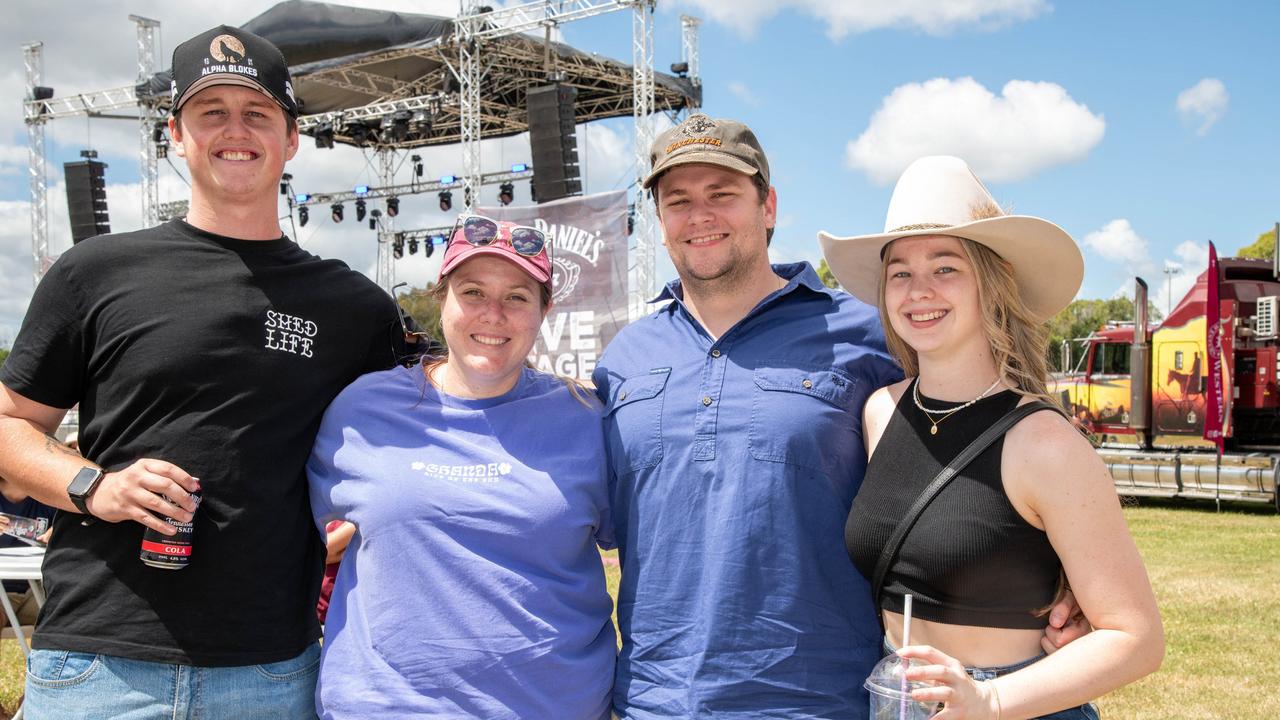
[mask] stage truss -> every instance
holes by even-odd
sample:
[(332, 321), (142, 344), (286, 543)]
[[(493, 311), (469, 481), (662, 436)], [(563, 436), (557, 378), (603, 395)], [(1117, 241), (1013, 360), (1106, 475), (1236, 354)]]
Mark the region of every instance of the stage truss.
[[(333, 60), (314, 61), (291, 67), (298, 96), (305, 101), (312, 87), (346, 94), (341, 106), (306, 113), (298, 122), (302, 134), (375, 150), (381, 187), (394, 188), (395, 154), (430, 145), (461, 144), (463, 173), (454, 185), (463, 188), (461, 203), (468, 207), (489, 178), (480, 172), (480, 140), (526, 132), (525, 89), (557, 80), (577, 88), (576, 123), (631, 115), (635, 130), (635, 170), (637, 181), (647, 174), (654, 113), (663, 111), (674, 117), (701, 104), (696, 18), (682, 17), (682, 64), (686, 70), (677, 76), (653, 73), (653, 31), (654, 0), (540, 0), (491, 11), (476, 0), (464, 0), (463, 13), (437, 38)], [(135, 85), (55, 98), (38, 96), (43, 74), (40, 43), (24, 46), (28, 89), (25, 106), (31, 174), (33, 260), (37, 282), (49, 265), (44, 124), (66, 116), (121, 117), (120, 112), (136, 114), (139, 129), (143, 224), (151, 227), (180, 205), (158, 202), (156, 149), (165, 139), (154, 130), (168, 113), (168, 73), (154, 74), (154, 52), (158, 21), (130, 15), (137, 26), (139, 78)], [(563, 24), (616, 11), (632, 12), (632, 66), (550, 41), (551, 32)], [(655, 293), (654, 265), (657, 225), (648, 196), (637, 189), (630, 293), (633, 318), (644, 310), (644, 302)], [(389, 291), (396, 281), (389, 245), (396, 232), (388, 226), (379, 233), (378, 283)], [(256, 27), (282, 4), (246, 24), (246, 28), (272, 38)], [(543, 29), (542, 39), (526, 33)], [(420, 183), (422, 193), (434, 183)], [(336, 193), (313, 193), (318, 199)]]

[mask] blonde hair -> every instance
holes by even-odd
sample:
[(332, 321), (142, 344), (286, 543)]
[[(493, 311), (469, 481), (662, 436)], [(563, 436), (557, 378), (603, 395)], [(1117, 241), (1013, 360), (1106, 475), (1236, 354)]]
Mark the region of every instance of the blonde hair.
[[(583, 382), (575, 378), (554, 373), (543, 373), (554, 377), (562, 382), (577, 401), (585, 407), (595, 409), (599, 404), (594, 392)], [(441, 342), (442, 352), (438, 355), (424, 358), (421, 364), (425, 379), (430, 384), (433, 371), (448, 363), (448, 345)], [(448, 293), (450, 276), (445, 275), (427, 292), (442, 308)], [(550, 288), (545, 284), (539, 282), (540, 311), (549, 307), (552, 296)], [(540, 373), (535, 366), (526, 359), (524, 365)]]
[[(974, 270), (983, 330), (999, 376), (1011, 382), (1015, 391), (1024, 396), (1039, 399), (1057, 407), (1061, 403), (1048, 392), (1048, 327), (1036, 320), (1024, 303), (1011, 265), (991, 249), (972, 240), (957, 238)], [(884, 297), (888, 252), (883, 255), (878, 307), (888, 348), (899, 362), (908, 378), (919, 374), (918, 354), (892, 328)]]
[[(1023, 302), (1012, 266), (1002, 257), (984, 245), (965, 238), (958, 239), (974, 271), (983, 330), (999, 376), (1012, 383), (1014, 391), (1023, 396), (1041, 400), (1057, 408), (1062, 408), (1062, 402), (1048, 393), (1048, 325), (1036, 320)], [(907, 377), (919, 376), (918, 354), (894, 330), (889, 320), (885, 299), (885, 279), (889, 254), (886, 250), (883, 255), (878, 307), (889, 351), (897, 358)], [(1059, 579), (1053, 600), (1032, 614), (1045, 617), (1070, 589), (1064, 570), (1060, 568)], [(1003, 215), (994, 203), (973, 208), (974, 220)]]

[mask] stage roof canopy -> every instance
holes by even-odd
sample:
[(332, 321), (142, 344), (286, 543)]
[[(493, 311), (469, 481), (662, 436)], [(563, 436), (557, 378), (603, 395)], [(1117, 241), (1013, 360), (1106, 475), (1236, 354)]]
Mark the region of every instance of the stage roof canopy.
[[(460, 88), (451, 68), (459, 64), (453, 18), (357, 8), (307, 0), (288, 0), (274, 6), (242, 26), (279, 46), (290, 66), (296, 95), (302, 110), (301, 132), (310, 135), (332, 131), (335, 142), (357, 145), (390, 145), (405, 148), (460, 142)], [(480, 88), (481, 138), (514, 135), (528, 130), (525, 102), (527, 88), (548, 85), (548, 61), (563, 83), (577, 88), (575, 122), (633, 115), (632, 66), (559, 43), (521, 33), (483, 40), (479, 54), (483, 77)], [(655, 72), (655, 111), (672, 111), (701, 104), (700, 89), (687, 78)], [(152, 87), (168, 89), (168, 73), (158, 75)], [(393, 131), (392, 115), (401, 122)]]

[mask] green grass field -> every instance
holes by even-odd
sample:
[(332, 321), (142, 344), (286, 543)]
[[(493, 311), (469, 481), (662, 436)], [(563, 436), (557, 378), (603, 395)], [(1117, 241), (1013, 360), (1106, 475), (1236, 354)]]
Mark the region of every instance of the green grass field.
[[(1218, 514), (1211, 505), (1179, 505), (1146, 501), (1125, 509), (1129, 524), (1144, 558), (1159, 601), (1167, 635), (1166, 658), (1160, 672), (1099, 700), (1104, 719), (1115, 720), (1177, 719), (1182, 720), (1249, 720), (1275, 717), (1273, 688), (1265, 684), (1277, 667), (1275, 655), (1280, 642), (1280, 521), (1273, 510), (1246, 506), (1227, 506)], [(7, 718), (22, 692), (23, 658), (14, 641), (5, 639), (0, 647), (0, 717)], [(616, 594), (619, 572), (615, 553), (604, 553), (610, 593)]]

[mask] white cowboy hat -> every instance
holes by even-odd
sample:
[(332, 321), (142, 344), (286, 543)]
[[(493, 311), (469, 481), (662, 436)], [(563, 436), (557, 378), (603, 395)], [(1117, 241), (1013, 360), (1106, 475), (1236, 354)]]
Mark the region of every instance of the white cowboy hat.
[(950, 156), (932, 156), (919, 158), (906, 168), (895, 187), (887, 213), (883, 234), (841, 237), (820, 231), (818, 238), (833, 275), (850, 294), (871, 305), (877, 304), (882, 272), (881, 252), (892, 241), (906, 236), (945, 235), (969, 239), (990, 248), (1011, 264), (1020, 293), (1028, 309), (1041, 321), (1049, 319), (1072, 301), (1082, 284), (1084, 267), (1081, 251), (1067, 232), (1052, 222), (1032, 216), (998, 215), (975, 219), (975, 210), (999, 209), (991, 195), (962, 159)]

